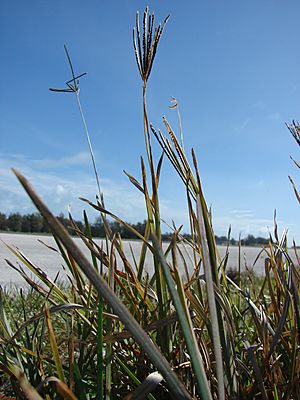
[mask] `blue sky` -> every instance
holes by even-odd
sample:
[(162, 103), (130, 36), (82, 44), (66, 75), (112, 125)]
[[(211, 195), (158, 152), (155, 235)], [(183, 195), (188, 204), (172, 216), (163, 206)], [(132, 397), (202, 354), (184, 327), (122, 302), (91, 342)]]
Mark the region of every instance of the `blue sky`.
[[(55, 213), (66, 212), (69, 203), (74, 217), (79, 219), (85, 206), (77, 197), (95, 198), (96, 188), (87, 146), (74, 95), (51, 93), (47, 88), (63, 86), (70, 76), (63, 49), (64, 42), (68, 46), (76, 71), (89, 73), (81, 81), (81, 101), (85, 111), (108, 209), (131, 222), (145, 219), (145, 209), (141, 195), (132, 187), (123, 173), (124, 169), (140, 179), (139, 156), (145, 155), (142, 118), (142, 88), (132, 48), (132, 30), (137, 10), (143, 11), (147, 3), (155, 13), (157, 21), (162, 21), (167, 14), (171, 16), (162, 39), (149, 83), (148, 100), (150, 119), (156, 128), (163, 128), (162, 116), (166, 115), (177, 130), (176, 112), (168, 108), (172, 96), (178, 98), (183, 125), (185, 148), (189, 152), (192, 146), (196, 150), (207, 203), (212, 206), (215, 233), (225, 235), (231, 223), (233, 236), (252, 234), (266, 236), (273, 227), (273, 213), (276, 208), (280, 228), (288, 227), (291, 239), (300, 240), (298, 221), (300, 211), (288, 179), (289, 174), (299, 183), (299, 173), (288, 156), (297, 158), (300, 152), (284, 124), (300, 117), (299, 100), (300, 96), (299, 21), (300, 5), (298, 1), (259, 0), (205, 1), (114, 1), (40, 0), (14, 1), (2, 0), (0, 4), (1, 21), (0, 130), (0, 211), (8, 213), (16, 211), (23, 213), (32, 212), (33, 207), (10, 171), (15, 166), (28, 177)], [(167, 221), (175, 220), (176, 224), (184, 223), (188, 231), (185, 193), (180, 181), (165, 159), (160, 191), (162, 214)], [(154, 143), (155, 153), (159, 157), (159, 148)], [(88, 210), (93, 220), (95, 214)]]

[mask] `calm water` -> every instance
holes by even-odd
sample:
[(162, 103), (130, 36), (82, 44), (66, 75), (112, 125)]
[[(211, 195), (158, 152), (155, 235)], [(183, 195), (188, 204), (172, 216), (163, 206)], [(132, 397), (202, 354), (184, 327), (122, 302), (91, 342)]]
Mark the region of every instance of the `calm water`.
[[(5, 286), (16, 285), (20, 285), (24, 284), (23, 278), (6, 263), (5, 259), (7, 259), (17, 266), (18, 261), (12, 252), (7, 248), (3, 242), (11, 246), (16, 247), (34, 263), (48, 274), (51, 278), (55, 277), (58, 271), (60, 271), (60, 279), (65, 279), (66, 274), (63, 268), (64, 262), (60, 254), (46, 247), (44, 244), (57, 248), (55, 242), (51, 236), (0, 233), (0, 284)], [(255, 260), (260, 252), (260, 248), (242, 247), (241, 262), (243, 270), (245, 267), (245, 262), (248, 267), (252, 267)], [(138, 258), (141, 242), (133, 241), (126, 241), (124, 244), (124, 251), (129, 260), (133, 261), (130, 248), (131, 247), (134, 255)], [(230, 250), (228, 265), (233, 268), (237, 268), (239, 255), (237, 247), (231, 247)], [(254, 268), (257, 273), (263, 273), (264, 269), (264, 261), (266, 254), (262, 253), (255, 264)], [(152, 258), (151, 254), (147, 251), (146, 264), (146, 270), (150, 273), (153, 271)], [(89, 256), (89, 252), (78, 238), (74, 240), (87, 256)], [(224, 246), (218, 246), (220, 257), (224, 257), (226, 249)], [(186, 260), (192, 253), (185, 248), (182, 248), (183, 253), (186, 253)], [(118, 268), (122, 270), (122, 263), (118, 259)], [(101, 244), (101, 238), (95, 241)], [(46, 244), (39, 243), (39, 240), (43, 241)], [(292, 250), (290, 255), (294, 258)], [(191, 267), (191, 263), (189, 263), (188, 267)]]

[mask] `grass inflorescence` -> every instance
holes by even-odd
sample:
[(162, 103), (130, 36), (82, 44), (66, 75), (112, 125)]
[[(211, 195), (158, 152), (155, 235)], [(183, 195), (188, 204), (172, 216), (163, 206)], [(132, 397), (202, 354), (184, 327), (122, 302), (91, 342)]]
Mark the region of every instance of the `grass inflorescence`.
[[(3, 392), (20, 398), (39, 399), (63, 398), (68, 399), (215, 399), (300, 399), (300, 374), (299, 337), (300, 321), (299, 298), (300, 280), (299, 265), (294, 263), (288, 254), (286, 231), (280, 237), (275, 223), (274, 235), (265, 247), (265, 275), (259, 278), (250, 272), (232, 271), (228, 265), (229, 245), (225, 258), (221, 259), (217, 249), (210, 211), (205, 202), (195, 153), (192, 149), (191, 161), (184, 148), (181, 121), (179, 114), (179, 141), (175, 131), (167, 120), (163, 119), (165, 133), (150, 124), (147, 106), (147, 85), (160, 41), (168, 19), (156, 28), (154, 16), (146, 7), (141, 26), (138, 14), (133, 36), (136, 61), (143, 85), (142, 98), (146, 160), (141, 157), (141, 181), (126, 172), (127, 177), (144, 198), (146, 207), (146, 217), (142, 232), (111, 213), (104, 200), (88, 130), (79, 97), (78, 79), (83, 75), (75, 76), (70, 56), (65, 46), (72, 76), (66, 88), (54, 91), (75, 93), (89, 145), (98, 193), (95, 201), (83, 199), (86, 203), (98, 211), (103, 225), (105, 240), (101, 246), (93, 237), (87, 214), (84, 211), (84, 224), (80, 226), (70, 217), (70, 227), (82, 240), (90, 251), (90, 260), (83, 255), (61, 223), (53, 215), (20, 171), (13, 171), (46, 221), (55, 239), (68, 275), (68, 285), (63, 286), (48, 276), (18, 249), (10, 248), (22, 263), (16, 266), (7, 260), (10, 266), (17, 269), (27, 282), (30, 289), (14, 293), (0, 291), (0, 367)], [(163, 158), (167, 158), (178, 175), (186, 195), (190, 225), (190, 237), (181, 234), (181, 227), (173, 227), (171, 239), (165, 251), (162, 246), (159, 188)], [(108, 217), (130, 230), (141, 242), (140, 256), (129, 259), (124, 254), (122, 236), (111, 229)], [(182, 249), (183, 245), (192, 249), (193, 270), (182, 272), (178, 266), (187, 263)], [(151, 277), (146, 273), (145, 262), (147, 252), (153, 256), (154, 273)], [(153, 138), (160, 144), (161, 154), (156, 161), (152, 148)], [(299, 132), (295, 122), (289, 127), (298, 143)], [(175, 99), (172, 107), (179, 108)]]

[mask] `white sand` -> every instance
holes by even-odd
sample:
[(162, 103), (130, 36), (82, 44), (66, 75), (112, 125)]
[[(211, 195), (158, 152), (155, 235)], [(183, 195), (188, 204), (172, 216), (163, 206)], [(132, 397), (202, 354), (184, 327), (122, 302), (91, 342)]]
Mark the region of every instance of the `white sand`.
[[(19, 286), (24, 284), (23, 278), (6, 263), (5, 259), (9, 260), (16, 266), (18, 261), (11, 251), (7, 248), (3, 242), (7, 244), (18, 248), (34, 263), (48, 274), (51, 278), (55, 277), (58, 271), (60, 271), (60, 279), (65, 279), (66, 275), (63, 269), (64, 261), (60, 254), (48, 248), (37, 240), (41, 240), (48, 245), (57, 248), (54, 239), (50, 236), (29, 235), (23, 234), (0, 233), (0, 284), (6, 286), (15, 285)], [(244, 270), (246, 261), (248, 267), (252, 267), (255, 260), (260, 251), (260, 248), (246, 247), (242, 248), (241, 264)], [(141, 243), (137, 241), (124, 241), (124, 252), (134, 267), (133, 259), (130, 250), (130, 245), (132, 246), (133, 252), (138, 259)], [(238, 248), (234, 246), (230, 248), (230, 253), (228, 265), (234, 268), (238, 266)], [(257, 273), (264, 273), (264, 260), (267, 254), (263, 252), (260, 256), (254, 267)], [(152, 254), (148, 250), (146, 260), (146, 270), (149, 272), (153, 271)], [(80, 239), (76, 238), (76, 242), (88, 257), (90, 253), (83, 244)], [(226, 249), (224, 246), (218, 246), (220, 257), (224, 257)], [(118, 258), (118, 268), (122, 270), (122, 263)], [(290, 255), (295, 259), (293, 252), (291, 250)], [(102, 242), (98, 238), (97, 243)], [(24, 268), (26, 271), (26, 267), (20, 263)], [(183, 252), (187, 251), (183, 248)]]

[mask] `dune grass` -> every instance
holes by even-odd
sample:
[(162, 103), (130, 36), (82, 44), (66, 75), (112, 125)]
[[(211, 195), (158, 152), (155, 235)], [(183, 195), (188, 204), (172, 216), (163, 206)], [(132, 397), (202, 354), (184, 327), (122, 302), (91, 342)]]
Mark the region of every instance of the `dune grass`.
[[(287, 253), (287, 237), (285, 231), (280, 238), (275, 224), (274, 233), (265, 249), (265, 275), (259, 279), (238, 270), (234, 277), (227, 267), (228, 256), (221, 260), (215, 242), (210, 211), (205, 203), (195, 152), (191, 153), (191, 161), (184, 148), (181, 121), (179, 117), (179, 139), (169, 123), (164, 117), (165, 134), (150, 124), (147, 107), (147, 85), (159, 44), (168, 19), (156, 28), (154, 17), (146, 8), (142, 20), (137, 16), (133, 37), (136, 60), (143, 85), (142, 97), (146, 159), (141, 158), (141, 181), (126, 172), (127, 177), (145, 200), (147, 224), (143, 235), (111, 212), (105, 203), (85, 118), (79, 99), (79, 76), (75, 75), (69, 53), (65, 47), (73, 78), (67, 84), (67, 91), (73, 91), (78, 103), (90, 149), (98, 194), (96, 202), (84, 199), (85, 203), (98, 211), (105, 227), (106, 243), (101, 248), (92, 236), (87, 214), (84, 212), (85, 229), (80, 230), (70, 215), (70, 225), (89, 249), (91, 255), (89, 260), (82, 254), (66, 230), (52, 214), (20, 171), (14, 171), (21, 184), (47, 222), (55, 239), (69, 277), (69, 284), (65, 287), (49, 277), (18, 249), (11, 248), (21, 264), (16, 266), (7, 260), (10, 266), (17, 269), (27, 282), (30, 289), (16, 294), (0, 292), (0, 369), (6, 393), (22, 398), (37, 399), (120, 399), (295, 399), (300, 398), (299, 376), (300, 372), (299, 337), (300, 322), (299, 305), (300, 273)], [(172, 239), (165, 252), (162, 248), (160, 207), (158, 191), (163, 158), (169, 161), (177, 173), (186, 194), (190, 224), (191, 240), (182, 236), (179, 228), (174, 227)], [(121, 235), (113, 234), (107, 221), (108, 217), (128, 226), (142, 243), (140, 255), (133, 262), (125, 257)], [(185, 261), (180, 245), (189, 246), (193, 252), (194, 270), (183, 279), (178, 260)], [(145, 272), (145, 256), (148, 251), (152, 254), (155, 273), (149, 277)], [(160, 144), (161, 154), (156, 160), (152, 147), (153, 138)]]

